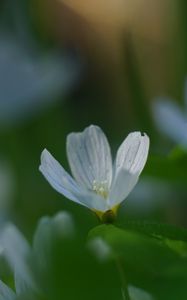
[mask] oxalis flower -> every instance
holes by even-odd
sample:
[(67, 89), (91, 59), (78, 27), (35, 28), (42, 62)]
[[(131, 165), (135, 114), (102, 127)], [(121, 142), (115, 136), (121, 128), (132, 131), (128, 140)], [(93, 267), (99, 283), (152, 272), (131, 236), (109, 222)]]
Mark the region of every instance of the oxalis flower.
[(184, 93), (184, 103), (183, 108), (179, 106), (177, 102), (167, 97), (160, 97), (156, 99), (154, 100), (156, 100), (153, 104), (153, 116), (157, 127), (161, 132), (165, 134), (172, 140), (183, 148), (187, 150), (187, 129), (186, 131), (187, 125), (187, 78), (185, 82)]
[(80, 133), (72, 133), (67, 136), (67, 155), (72, 174), (74, 179), (70, 176), (48, 151), (44, 149), (41, 155), (41, 164), (39, 168), (52, 187), (69, 199), (77, 203), (87, 207), (96, 213), (102, 221), (106, 222), (114, 219), (120, 203), (125, 199), (135, 186), (143, 169), (147, 159), (149, 147), (149, 139), (147, 135), (139, 132), (133, 132), (129, 134), (118, 149), (114, 165), (112, 162), (111, 151), (106, 137), (102, 130), (97, 126), (91, 125)]

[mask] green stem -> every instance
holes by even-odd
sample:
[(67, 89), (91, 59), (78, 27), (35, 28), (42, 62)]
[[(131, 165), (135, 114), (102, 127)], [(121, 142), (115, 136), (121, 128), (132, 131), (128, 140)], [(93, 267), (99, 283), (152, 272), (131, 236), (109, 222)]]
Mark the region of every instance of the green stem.
[(121, 281), (122, 287), (122, 293), (124, 300), (131, 300), (130, 297), (128, 289), (128, 286), (125, 274), (122, 263), (119, 257), (118, 259), (117, 257), (116, 262), (117, 270), (118, 270)]

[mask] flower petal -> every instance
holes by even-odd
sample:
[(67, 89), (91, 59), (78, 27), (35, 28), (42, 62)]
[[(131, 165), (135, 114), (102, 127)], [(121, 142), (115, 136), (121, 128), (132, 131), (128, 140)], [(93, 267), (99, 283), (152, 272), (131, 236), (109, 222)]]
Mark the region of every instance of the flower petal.
[(74, 221), (71, 215), (67, 211), (57, 213), (54, 217), (48, 217), (46, 216), (41, 218), (39, 222), (36, 230), (34, 235), (33, 244), (33, 249), (34, 255), (38, 265), (42, 271), (47, 272), (49, 268), (51, 261), (52, 253), (52, 249), (55, 241), (60, 238), (65, 240), (66, 239), (70, 239), (74, 236), (75, 230)]
[(132, 174), (140, 175), (143, 169), (147, 159), (149, 147), (149, 137), (145, 134), (142, 135), (140, 132), (132, 132), (134, 133), (130, 133), (121, 145), (118, 150), (116, 158), (115, 169), (115, 171), (116, 177), (118, 172), (122, 169), (123, 169), (127, 170)]
[(55, 190), (62, 194), (69, 199), (80, 204), (80, 202), (77, 198), (76, 195), (77, 191), (80, 195), (81, 193), (81, 189), (73, 179), (64, 169), (52, 155), (45, 149), (44, 149), (41, 155), (41, 164), (39, 168), (39, 169), (50, 184)]
[(67, 154), (72, 173), (77, 181), (83, 186), (92, 189), (94, 180), (99, 181), (97, 182), (107, 181), (108, 187), (110, 186), (112, 177), (112, 162), (110, 148), (106, 137), (101, 129), (97, 126), (92, 125), (88, 127), (81, 133), (72, 133), (68, 135), (67, 140)]
[[(34, 292), (39, 291), (39, 289), (34, 281), (30, 281), (26, 280), (25, 275), (17, 271), (17, 269), (15, 269), (14, 276), (15, 286), (16, 294), (19, 296), (26, 295), (26, 293), (30, 292)], [(31, 273), (32, 275), (32, 272)]]
[(14, 300), (16, 299), (16, 295), (11, 288), (10, 288), (4, 283), (0, 280), (0, 300)]
[(184, 88), (184, 101), (185, 107), (185, 111), (187, 111), (187, 78), (185, 79)]
[(130, 295), (130, 299), (135, 300), (153, 300), (152, 294), (151, 296), (148, 292), (145, 292), (147, 291), (141, 289), (134, 286), (130, 286), (132, 285), (128, 286), (128, 290)]
[(128, 170), (124, 169), (120, 169), (120, 170), (115, 177), (115, 178), (112, 184), (111, 191), (109, 196), (108, 203), (109, 204), (111, 208), (119, 204), (127, 197), (134, 187), (138, 181), (139, 175), (138, 177), (138, 173), (136, 174), (130, 173)]
[[(25, 238), (14, 225), (10, 224), (6, 224), (8, 225), (5, 225), (0, 233), (0, 243), (2, 246), (4, 250), (4, 254), (10, 266), (13, 270), (16, 275), (16, 278), (21, 280), (16, 280), (16, 292), (21, 293), (22, 291), (22, 287), (26, 286), (31, 287), (32, 287), (34, 290), (36, 285), (32, 276), (30, 268), (28, 264), (28, 260), (31, 256), (31, 249), (28, 243)], [(24, 285), (23, 283), (24, 280)]]
[(42, 152), (41, 159), (41, 164), (39, 168), (42, 173), (47, 180), (53, 188), (66, 197), (71, 200), (75, 202), (85, 206), (91, 209), (97, 209), (103, 211), (105, 210), (106, 205), (106, 201), (102, 198), (95, 194), (95, 193), (88, 190), (85, 190), (76, 183), (75, 181), (64, 169), (54, 158), (46, 149)]
[(182, 144), (186, 149), (187, 145), (187, 118), (185, 112), (179, 107), (177, 103), (173, 101), (168, 98), (157, 98), (153, 106), (153, 116), (158, 129), (165, 134), (171, 138), (174, 142)]
[(80, 198), (81, 203), (85, 203), (83, 204), (89, 208), (89, 209), (94, 210), (101, 211), (103, 212), (110, 208), (108, 206), (107, 200), (93, 192), (86, 191), (78, 195), (77, 193), (77, 197), (81, 197)]

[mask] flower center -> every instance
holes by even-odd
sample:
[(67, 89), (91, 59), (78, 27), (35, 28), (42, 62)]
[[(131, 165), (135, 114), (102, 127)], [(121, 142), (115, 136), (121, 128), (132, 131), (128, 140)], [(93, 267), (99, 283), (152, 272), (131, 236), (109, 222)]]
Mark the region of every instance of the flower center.
[(109, 191), (108, 188), (108, 184), (107, 180), (106, 180), (99, 182), (95, 180), (93, 182), (93, 188), (92, 186), (93, 191), (102, 197), (106, 199), (108, 196)]

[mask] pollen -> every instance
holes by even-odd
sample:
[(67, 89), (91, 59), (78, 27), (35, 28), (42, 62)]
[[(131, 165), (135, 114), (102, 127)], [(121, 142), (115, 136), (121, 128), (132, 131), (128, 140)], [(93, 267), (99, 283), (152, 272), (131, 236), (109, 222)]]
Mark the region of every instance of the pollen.
[(106, 199), (108, 196), (109, 191), (108, 188), (108, 184), (107, 180), (106, 180), (99, 182), (95, 180), (93, 182), (93, 186), (92, 188), (95, 193)]

